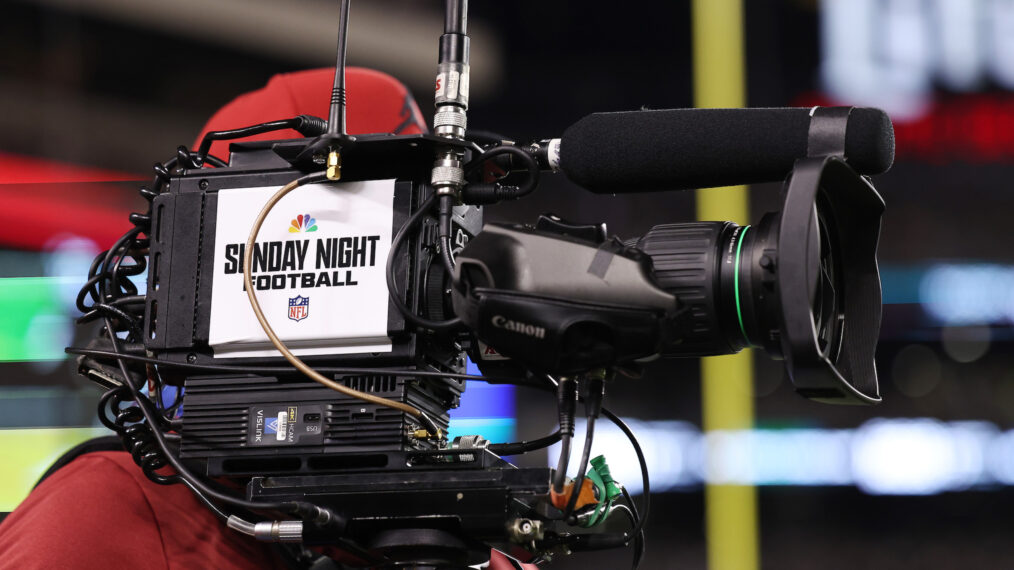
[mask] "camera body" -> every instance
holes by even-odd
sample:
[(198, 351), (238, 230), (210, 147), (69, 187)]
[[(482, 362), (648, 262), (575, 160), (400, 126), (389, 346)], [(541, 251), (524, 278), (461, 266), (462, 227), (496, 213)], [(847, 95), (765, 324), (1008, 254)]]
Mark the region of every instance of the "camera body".
[[(338, 60), (328, 120), (305, 116), (208, 133), (196, 151), (180, 147), (175, 158), (157, 166), (153, 189), (141, 188), (151, 210), (131, 217), (135, 226), (96, 260), (76, 301), (85, 321), (103, 319), (103, 338), (80, 350), (80, 371), (108, 388), (99, 405), (100, 421), (119, 434), (146, 476), (162, 485), (182, 481), (231, 528), (265, 541), (340, 544), (371, 567), (456, 568), (489, 560), (488, 544), (518, 544), (540, 559), (557, 552), (643, 546), (644, 517), (611, 477), (604, 458), (590, 458), (595, 420), (603, 414), (626, 434), (638, 456), (646, 495), (649, 487), (646, 459), (629, 427), (602, 406), (606, 382), (615, 372), (634, 377), (647, 359), (733, 353), (752, 345), (785, 362), (789, 377), (803, 396), (832, 403), (875, 403), (880, 400), (873, 357), (881, 314), (876, 252), (883, 201), (863, 174), (884, 172), (893, 160), (893, 128), (883, 111), (859, 108), (676, 110), (592, 114), (554, 139), (524, 145), (467, 132), (469, 70), (466, 1), (448, 0), (438, 68), (433, 135), (346, 134), (344, 60), (349, 3), (344, 1)], [(621, 193), (786, 180), (783, 210), (766, 215), (756, 228), (725, 222), (663, 225), (627, 242), (608, 236), (604, 224), (582, 226), (545, 214), (533, 225), (482, 225), (482, 206), (527, 196), (545, 171), (560, 171), (591, 192)], [(446, 437), (450, 410), (458, 405), (468, 379), (528, 385), (557, 393), (559, 431), (531, 442), (491, 444), (478, 436)], [(561, 441), (559, 468), (518, 468), (500, 457), (544, 448)], [(228, 162), (208, 154), (213, 142), (289, 128), (307, 138), (231, 144)], [(585, 400), (586, 438), (578, 476), (567, 478), (578, 399)], [(609, 519), (616, 501), (626, 501), (630, 533), (574, 533)], [(246, 511), (270, 511), (294, 518), (251, 523), (217, 509), (215, 502)], [(243, 498), (216, 490), (203, 478), (225, 476), (247, 481)], [(148, 269), (148, 286), (142, 297), (128, 278)], [(467, 376), (466, 353), (487, 377)], [(165, 404), (164, 388), (177, 387), (173, 404)], [(157, 472), (170, 464), (179, 475)]]
[[(342, 138), (342, 180), (328, 182), (320, 171), (328, 157), (319, 138), (233, 143), (229, 159), (209, 168), (183, 148), (172, 167), (162, 166), (149, 211), (94, 267), (80, 298), (102, 299), (90, 313), (105, 320), (111, 353), (98, 343), (82, 351), (81, 372), (113, 386), (100, 402), (100, 418), (118, 432), (150, 479), (166, 481), (156, 470), (170, 463), (195, 486), (203, 476), (245, 479), (245, 499), (222, 499), (249, 509), (269, 505), (303, 519), (256, 523), (300, 528), (291, 541), (372, 548), (387, 560), (414, 561), (434, 548), (449, 565), (487, 560), (487, 544), (513, 543), (540, 557), (555, 550), (618, 548), (641, 536), (644, 520), (632, 511), (632, 534), (573, 533), (574, 526), (592, 527), (605, 521), (621, 494), (601, 457), (571, 481), (565, 474), (579, 393), (584, 400), (588, 431), (600, 412), (616, 423), (635, 446), (647, 490), (647, 464), (632, 432), (602, 405), (605, 382), (615, 372), (634, 377), (647, 359), (732, 353), (753, 345), (785, 360), (789, 377), (805, 397), (832, 403), (875, 403), (879, 398), (873, 354), (880, 316), (876, 248), (883, 203), (873, 186), (836, 155), (799, 158), (788, 175), (782, 211), (766, 215), (756, 228), (724, 222), (661, 225), (626, 243), (608, 235), (603, 224), (581, 225), (545, 214), (532, 225), (482, 224), (482, 204), (517, 197), (520, 192), (485, 182), (476, 169), (502, 154), (522, 155), (532, 189), (538, 180), (537, 151), (498, 141), (486, 145), (435, 135), (364, 135)], [(560, 431), (530, 442), (491, 444), (476, 435), (447, 440), (449, 416), (465, 389), (466, 353), (491, 380), (557, 390)], [(469, 175), (457, 199), (428, 179), (435, 157), (452, 154)], [(559, 468), (518, 468), (499, 456), (545, 448), (558, 440), (566, 450)], [(122, 285), (147, 266), (149, 287), (141, 299)], [(314, 370), (291, 368), (278, 351), (281, 341)], [(181, 388), (172, 406), (163, 403), (165, 386)], [(516, 176), (519, 165), (507, 162), (501, 181)], [(136, 385), (145, 372), (154, 403)], [(288, 540), (272, 532), (249, 533), (268, 541)], [(260, 309), (254, 312), (247, 279)], [(113, 295), (96, 285), (115, 284)], [(590, 463), (587, 442), (581, 463)], [(121, 407), (129, 396), (138, 407)]]
[[(294, 370), (266, 376), (255, 372), (262, 366), (285, 364), (260, 334), (258, 324), (240, 319), (249, 310), (242, 287), (243, 250), (252, 220), (248, 204), (259, 206), (272, 191), (303, 174), (277, 154), (278, 143), (235, 144), (228, 168), (184, 170), (171, 178), (166, 191), (154, 199), (145, 318), (144, 349), (168, 363), (248, 365), (251, 375), (192, 374), (165, 366), (162, 376), (166, 383), (185, 387), (181, 456), (207, 461), (207, 475), (257, 475), (327, 471), (342, 465), (387, 465), (376, 454), (434, 449), (438, 440), (415, 435), (422, 426), (405, 413), (340, 394), (308, 381)], [(388, 179), (303, 188), (279, 206), (273, 232), (262, 231), (253, 258), (253, 282), (268, 314), (293, 350), (314, 367), (367, 366), (378, 369), (465, 372), (464, 350), (473, 343), (468, 333), (436, 334), (409, 327), (388, 297), (383, 275), (391, 238), (433, 190), (412, 180)], [(435, 223), (427, 220), (396, 255), (395, 276), (407, 304), (421, 314), (439, 318), (448, 311), (450, 277), (439, 260)], [(457, 406), (465, 381), (452, 379), (417, 380), (380, 374), (332, 374), (333, 379), (357, 390), (411, 404), (425, 411), (441, 429), (447, 430), (448, 410)], [(452, 225), (454, 243), (463, 245), (481, 230), (481, 207), (455, 207)], [(337, 453), (351, 455), (345, 459), (321, 459)]]

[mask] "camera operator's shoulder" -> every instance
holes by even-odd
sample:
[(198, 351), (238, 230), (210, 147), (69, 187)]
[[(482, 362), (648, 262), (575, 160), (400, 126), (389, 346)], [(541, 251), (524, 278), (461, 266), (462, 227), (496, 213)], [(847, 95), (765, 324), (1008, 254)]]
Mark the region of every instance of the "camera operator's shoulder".
[(263, 568), (266, 561), (276, 560), (273, 554), (262, 545), (230, 532), (181, 485), (160, 486), (148, 480), (126, 452), (95, 452), (79, 457), (44, 480), (0, 525), (0, 559), (5, 567), (24, 569), (49, 568), (103, 569), (112, 568)]

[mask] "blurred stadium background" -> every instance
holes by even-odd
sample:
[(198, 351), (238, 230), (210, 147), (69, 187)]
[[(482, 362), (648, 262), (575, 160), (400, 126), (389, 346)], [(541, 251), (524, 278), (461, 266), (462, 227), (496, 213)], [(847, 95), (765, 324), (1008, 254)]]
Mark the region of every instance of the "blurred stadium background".
[[(828, 407), (795, 396), (778, 363), (754, 354), (753, 429), (703, 433), (698, 361), (660, 362), (644, 380), (611, 386), (606, 404), (633, 424), (650, 459), (654, 496), (645, 568), (698, 568), (706, 566), (704, 483), (758, 486), (760, 567), (780, 569), (1014, 567), (1014, 291), (1014, 187), (1014, 2), (1007, 0), (750, 0), (744, 7), (746, 101), (749, 106), (844, 104), (882, 107), (893, 115), (898, 142), (897, 164), (875, 182), (888, 204), (880, 252), (885, 307), (878, 360), (884, 404), (870, 408)], [(90, 260), (127, 228), (126, 214), (140, 203), (133, 180), (148, 180), (150, 164), (168, 158), (179, 144), (190, 144), (212, 112), (238, 94), (260, 87), (274, 73), (332, 65), (335, 3), (325, 0), (236, 0), (157, 2), (153, 0), (14, 0), (4, 3), (0, 23), (0, 406), (0, 512), (14, 509), (46, 466), (72, 444), (101, 433), (94, 415), (99, 391), (77, 376), (62, 348), (91, 334), (73, 327), (73, 302)], [(556, 136), (578, 118), (595, 111), (693, 106), (691, 2), (638, 1), (621, 3), (564, 1), (471, 3), (472, 77), (471, 125), (525, 140)], [(406, 82), (429, 118), (441, 2), (374, 0), (353, 3), (349, 63), (383, 70)], [(587, 222), (603, 220), (621, 237), (638, 235), (654, 224), (694, 220), (694, 193), (610, 197), (584, 193), (560, 177), (549, 177), (534, 199), (488, 209), (488, 219), (526, 221), (544, 210)], [(542, 395), (476, 385), (456, 413), (456, 429), (497, 440), (538, 437), (553, 429), (555, 403)], [(620, 435), (601, 428), (595, 451), (606, 453), (617, 479), (639, 487), (635, 464)], [(618, 552), (562, 560), (552, 568), (624, 567), (630, 553)], [(751, 188), (751, 219), (779, 206), (777, 184)], [(552, 450), (518, 459), (534, 465), (554, 461)], [(711, 548), (750, 548), (731, 541)]]

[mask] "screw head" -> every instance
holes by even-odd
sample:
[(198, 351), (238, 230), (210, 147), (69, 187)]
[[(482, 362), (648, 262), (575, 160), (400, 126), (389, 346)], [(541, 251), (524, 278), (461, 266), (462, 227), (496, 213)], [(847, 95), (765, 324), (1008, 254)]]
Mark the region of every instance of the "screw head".
[(190, 363), (196, 363), (197, 361), (197, 355), (193, 353), (191, 353), (187, 355), (187, 362)]
[(209, 187), (209, 183), (207, 180), (203, 179), (199, 181), (199, 187), (201, 190), (205, 190)]

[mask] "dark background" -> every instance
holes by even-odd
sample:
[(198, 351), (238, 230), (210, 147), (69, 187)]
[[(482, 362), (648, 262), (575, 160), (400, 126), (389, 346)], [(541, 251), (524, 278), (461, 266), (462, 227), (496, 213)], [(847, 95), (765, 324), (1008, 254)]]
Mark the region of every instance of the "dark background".
[[(286, 3), (227, 1), (205, 11), (198, 2), (79, 3), (40, 0), (4, 3), (0, 35), (0, 151), (146, 176), (153, 161), (167, 159), (178, 144), (190, 144), (209, 115), (236, 95), (260, 87), (275, 73), (331, 64), (333, 3), (310, 0)], [(926, 309), (913, 282), (937, 263), (1008, 268), (1014, 264), (1009, 216), (1014, 207), (1010, 184), (1014, 142), (1001, 135), (1014, 113), (1014, 95), (1000, 82), (987, 77), (971, 88), (957, 89), (933, 80), (927, 89), (933, 104), (921, 115), (896, 122), (899, 144), (897, 166), (875, 181), (887, 203), (880, 257), (887, 305), (878, 359), (884, 404), (871, 408), (839, 408), (810, 403), (794, 395), (778, 364), (755, 354), (757, 426), (802, 426), (849, 429), (877, 417), (988, 421), (1004, 431), (1014, 426), (1014, 377), (1011, 353), (1013, 303), (1006, 314), (948, 322)], [(469, 125), (525, 140), (557, 136), (570, 124), (590, 112), (692, 106), (689, 2), (472, 2), (473, 77)], [(764, 568), (893, 568), (1008, 567), (1014, 560), (1008, 538), (1014, 530), (1014, 490), (996, 482), (924, 496), (869, 495), (854, 487), (763, 486), (760, 490), (761, 561)], [(753, 0), (745, 3), (748, 104), (754, 106), (806, 105), (821, 102), (864, 103), (837, 99), (821, 81), (820, 2)], [(429, 118), (441, 3), (387, 0), (353, 3), (349, 63), (377, 68), (404, 80)], [(626, 238), (642, 233), (654, 224), (693, 220), (693, 193), (607, 196), (587, 194), (560, 177), (545, 177), (537, 198), (488, 209), (489, 220), (527, 220), (546, 210), (574, 219), (608, 222), (610, 230)], [(98, 392), (74, 376), (71, 362), (43, 370), (31, 363), (0, 362), (0, 427), (91, 426)], [(694, 360), (660, 364), (634, 386), (612, 386), (607, 401), (620, 415), (646, 420), (684, 420), (700, 426), (698, 366)], [(692, 488), (654, 496), (645, 568), (697, 568), (705, 566), (702, 491)], [(517, 429), (522, 438), (546, 433), (555, 416), (554, 404), (540, 395), (519, 393)], [(0, 278), (43, 275), (41, 254), (0, 243)], [(618, 552), (561, 560), (554, 568), (623, 567), (630, 553)], [(778, 205), (777, 184), (751, 192), (753, 219)], [(942, 347), (941, 338), (949, 334), (974, 350), (987, 337), (985, 353), (969, 362)], [(895, 357), (913, 344), (926, 347), (932, 373)], [(128, 189), (109, 189), (109, 201), (131, 200)], [(386, 43), (392, 53), (419, 52), (400, 59), (372, 46)], [(972, 300), (997, 293), (969, 286)], [(872, 2), (886, 11), (892, 1)]]

